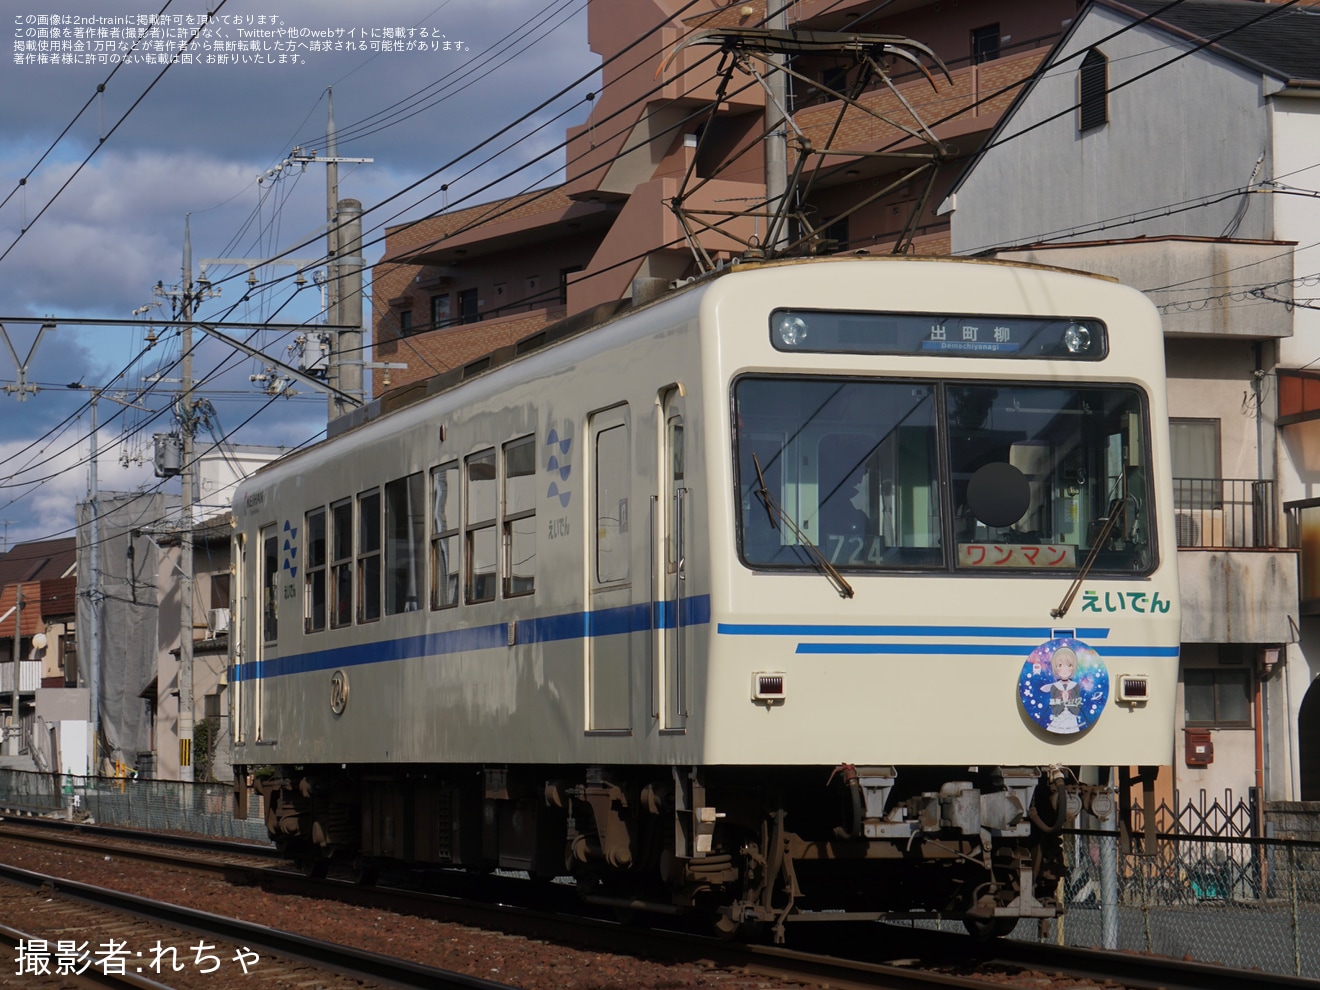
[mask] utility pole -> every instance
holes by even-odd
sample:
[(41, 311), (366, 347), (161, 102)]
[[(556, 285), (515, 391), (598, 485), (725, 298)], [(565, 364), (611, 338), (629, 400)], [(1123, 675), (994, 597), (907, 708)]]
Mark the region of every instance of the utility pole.
[[(329, 330), (329, 354), (327, 364), (327, 384), (362, 401), (362, 378), (361, 219), (361, 203), (355, 200), (339, 200), (338, 164), (343, 163), (372, 163), (372, 158), (346, 158), (338, 156), (332, 90), (328, 90), (328, 115), (326, 155), (322, 158), (295, 148), (289, 160), (303, 164), (319, 162), (326, 164), (327, 236), (326, 295), (325, 315), (327, 324), (333, 327), (348, 323), (356, 327), (356, 331)], [(328, 394), (328, 419), (336, 418), (354, 408), (331, 390)], [(347, 300), (356, 319), (344, 320), (342, 311)], [(356, 278), (357, 290), (351, 289), (351, 281)], [(344, 361), (344, 354), (352, 355), (348, 362)], [(343, 280), (347, 267), (349, 282)], [(356, 233), (349, 229), (354, 220)]]
[[(788, 177), (787, 172), (787, 129), (785, 116), (787, 111), (787, 73), (783, 70), (789, 56), (780, 54), (768, 57), (772, 67), (765, 80), (766, 96), (766, 114), (765, 163), (767, 210), (768, 217), (765, 248), (767, 257), (775, 257), (788, 243), (787, 210)], [(768, 0), (776, 8), (766, 19), (766, 28), (771, 31), (787, 30), (787, 5), (779, 0)]]
[(181, 781), (194, 781), (192, 753), (194, 730), (193, 691), (193, 596), (194, 574), (193, 545), (193, 436), (194, 424), (192, 390), (192, 328), (193, 294), (190, 231), (190, 215), (186, 215), (182, 273), (183, 277), (181, 301), (182, 337), (181, 388), (180, 411), (182, 442), (180, 546), (180, 619), (179, 688), (179, 749)]
[(11, 726), (8, 733), (8, 754), (14, 756), (20, 754), (22, 727), (20, 712), (20, 673), (21, 651), (21, 620), (23, 600), (22, 583), (15, 584), (16, 594), (16, 603), (14, 609), (14, 634), (11, 646), (12, 672), (12, 694), (11, 701), (12, 707)]
[[(338, 331), (336, 343), (331, 353), (331, 384), (337, 384), (340, 391), (356, 397), (360, 402), (365, 401), (363, 390), (363, 312), (362, 204), (357, 199), (343, 199), (338, 202), (339, 243), (343, 251), (339, 271), (340, 288), (337, 305), (337, 321), (357, 329)], [(348, 412), (349, 408), (331, 392), (329, 400), (331, 418)], [(338, 381), (333, 377), (337, 368)]]
[(92, 774), (97, 774), (99, 737), (99, 685), (101, 613), (101, 578), (99, 564), (99, 511), (97, 502), (99, 491), (97, 467), (98, 447), (98, 405), (99, 391), (94, 391), (90, 405), (91, 430), (90, 435), (89, 505), (90, 513), (90, 549), (91, 583), (89, 597), (91, 619), (90, 642), (90, 669), (87, 674), (90, 702), (89, 714), (91, 735), (89, 759)]

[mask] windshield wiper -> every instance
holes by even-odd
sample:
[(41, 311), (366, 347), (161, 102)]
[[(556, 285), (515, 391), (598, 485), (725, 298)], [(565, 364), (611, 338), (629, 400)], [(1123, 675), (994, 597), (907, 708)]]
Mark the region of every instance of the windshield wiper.
[(1093, 541), (1089, 552), (1075, 578), (1058, 607), (1050, 611), (1051, 618), (1061, 618), (1066, 614), (1082, 584), (1096, 560), (1100, 551), (1107, 543), (1120, 518), (1124, 517), (1126, 510), (1128, 497), (1126, 493), (1122, 497), (1114, 500), (1102, 527)]
[(766, 486), (758, 456), (754, 452), (753, 459), (759, 485), (757, 493), (763, 502), (772, 528), (779, 529), (778, 519), (806, 550), (809, 556), (836, 589), (843, 598), (852, 598), (855, 592), (849, 583), (811, 540), (794, 522), (773, 497)]

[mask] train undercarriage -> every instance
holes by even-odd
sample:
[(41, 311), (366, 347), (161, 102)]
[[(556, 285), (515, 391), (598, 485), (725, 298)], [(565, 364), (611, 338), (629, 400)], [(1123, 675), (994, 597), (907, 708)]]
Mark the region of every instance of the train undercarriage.
[(1067, 783), (1062, 767), (904, 768), (844, 765), (833, 767), (474, 767), (322, 766), (265, 768), (255, 777), (236, 772), (237, 812), (245, 816), (249, 788), (264, 798), (267, 828), (282, 853), (311, 873), (322, 873), (334, 862), (348, 864), (360, 880), (371, 883), (382, 866), (520, 870), (539, 880), (571, 875), (584, 899), (621, 908), (706, 915), (725, 934), (767, 928), (781, 942), (788, 922), (810, 918), (855, 919), (928, 915), (960, 919), (977, 935), (1004, 934), (1024, 918), (1049, 918), (1061, 913), (1055, 894), (1065, 870), (1059, 831), (1083, 808), (1106, 817), (1109, 789)]

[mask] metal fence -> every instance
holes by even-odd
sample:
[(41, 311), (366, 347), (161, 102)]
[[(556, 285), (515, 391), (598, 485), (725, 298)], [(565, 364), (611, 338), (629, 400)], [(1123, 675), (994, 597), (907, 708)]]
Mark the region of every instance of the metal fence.
[(233, 817), (231, 785), (220, 783), (189, 783), (121, 777), (92, 777), (0, 770), (0, 811), (54, 815), (108, 825), (190, 833), (215, 837), (267, 841), (263, 804), (254, 796), (250, 801), (248, 818), (239, 821)]
[(1282, 537), (1275, 523), (1275, 483), (1271, 480), (1208, 478), (1174, 478), (1174, 496), (1177, 544), (1181, 548), (1223, 549), (1278, 548)]
[[(1070, 945), (1111, 948), (1301, 976), (1320, 978), (1320, 843), (1278, 840), (1161, 834), (1155, 856), (1116, 856), (1117, 836), (1087, 832), (1066, 836), (1066, 854), (1070, 868), (1063, 895), (1067, 913), (1040, 932), (1017, 932), (1016, 937), (1035, 937)], [(1117, 876), (1106, 884), (1105, 859), (1118, 862)]]

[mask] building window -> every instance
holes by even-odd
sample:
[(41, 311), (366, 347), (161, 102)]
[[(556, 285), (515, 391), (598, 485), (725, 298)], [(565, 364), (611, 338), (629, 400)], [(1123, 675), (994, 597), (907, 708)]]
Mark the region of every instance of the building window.
[(353, 556), (352, 503), (348, 499), (331, 506), (332, 540), (331, 573), (334, 598), (330, 619), (331, 627), (348, 626), (352, 621), (353, 581)]
[(434, 468), (432, 475), (431, 608), (455, 607), (458, 601), (459, 569), (459, 482), (457, 461)]
[(1103, 125), (1108, 122), (1107, 105), (1107, 58), (1097, 49), (1092, 48), (1084, 55), (1078, 75), (1079, 130), (1084, 131)]
[(1185, 723), (1190, 726), (1247, 727), (1251, 726), (1251, 685), (1250, 670), (1246, 668), (1215, 667), (1211, 668), (1188, 668), (1183, 671)]
[(451, 319), (450, 312), (450, 295), (446, 294), (432, 296), (430, 300), (431, 322), (433, 328), (441, 328), (449, 325)]
[(278, 628), (278, 585), (279, 567), (278, 538), (272, 527), (262, 532), (263, 563), (262, 567), (263, 639), (265, 643), (273, 643), (277, 640)]
[(210, 574), (210, 609), (228, 609), (231, 604), (231, 575), (226, 572)]
[(474, 288), (460, 291), (458, 295), (459, 323), (464, 324), (478, 321), (478, 290)]
[(628, 496), (630, 480), (628, 425), (621, 424), (600, 431), (596, 436), (595, 465), (594, 519), (597, 536), (595, 579), (600, 584), (627, 581), (630, 574), (630, 550)]
[(504, 507), (503, 530), (505, 559), (503, 596), (509, 597), (534, 593), (536, 541), (535, 496), (535, 474), (536, 466), (535, 437), (529, 436), (505, 445)]
[(357, 563), (358, 605), (357, 616), (358, 622), (371, 622), (379, 619), (381, 614), (382, 561), (381, 504), (381, 493), (376, 489), (358, 495), (358, 530)]
[(995, 23), (971, 30), (971, 54), (973, 63), (977, 64), (996, 59), (1000, 56), (1001, 38), (999, 23)]
[(1175, 489), (1175, 507), (1181, 509), (1213, 509), (1221, 506), (1220, 420), (1215, 419), (1170, 418), (1171, 455)]
[(305, 631), (312, 632), (325, 629), (327, 620), (327, 597), (326, 576), (327, 554), (327, 522), (325, 508), (318, 508), (307, 513), (305, 521), (306, 544), (305, 573)]
[(390, 614), (418, 611), (423, 593), (423, 585), (424, 509), (423, 476), (420, 472), (391, 482), (385, 486), (385, 525), (387, 540), (385, 548), (386, 588), (385, 613)]
[(496, 478), (496, 453), (493, 448), (472, 455), (467, 460), (466, 510), (467, 524), (465, 545), (466, 567), (466, 602), (471, 603), (491, 601), (495, 598), (497, 571), (497, 535), (496, 520), (498, 493)]
[(409, 335), (413, 329), (412, 311), (408, 310), (399, 313), (399, 327), (401, 336)]

